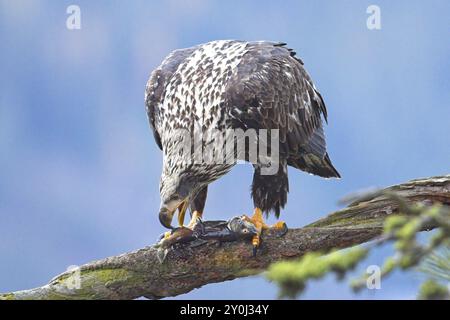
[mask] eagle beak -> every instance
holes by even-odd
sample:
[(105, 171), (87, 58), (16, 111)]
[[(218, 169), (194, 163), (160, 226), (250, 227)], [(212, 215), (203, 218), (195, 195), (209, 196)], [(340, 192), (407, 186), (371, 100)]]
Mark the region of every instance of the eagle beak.
[(162, 206), (159, 213), (159, 220), (161, 224), (165, 227), (169, 229), (173, 229), (175, 228), (171, 225), (175, 211), (178, 209), (178, 222), (180, 226), (184, 226), (184, 219), (187, 208), (189, 203), (188, 198), (186, 198), (175, 207), (175, 209), (171, 209), (167, 206)]
[(174, 229), (171, 224), (173, 217), (174, 212), (171, 212), (167, 207), (163, 207), (160, 209), (159, 216), (159, 220), (161, 224), (165, 227), (169, 229)]

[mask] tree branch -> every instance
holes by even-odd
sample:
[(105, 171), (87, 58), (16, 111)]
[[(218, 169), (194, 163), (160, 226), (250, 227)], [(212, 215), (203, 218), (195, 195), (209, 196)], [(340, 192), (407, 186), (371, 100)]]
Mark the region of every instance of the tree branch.
[[(164, 263), (160, 264), (156, 255), (157, 249), (152, 246), (133, 252), (96, 261), (81, 266), (78, 272), (80, 287), (76, 288), (75, 272), (66, 272), (56, 277), (43, 287), (0, 295), (0, 299), (131, 299), (141, 297), (153, 299), (179, 295), (209, 283), (221, 282), (258, 273), (264, 270), (273, 262), (300, 257), (304, 252), (321, 250), (325, 251), (335, 248), (344, 248), (370, 241), (381, 234), (384, 220), (388, 215), (400, 212), (397, 202), (379, 192), (351, 204), (346, 208), (335, 212), (322, 219), (303, 228), (289, 230), (285, 236), (279, 238), (270, 232), (264, 235), (264, 241), (257, 257), (252, 257), (251, 243), (247, 242), (237, 242), (225, 243), (220, 246), (212, 242), (195, 248), (185, 248), (170, 251)], [(421, 202), (427, 205), (438, 202), (450, 206), (450, 175), (414, 180), (384, 189), (384, 191), (393, 192), (405, 198), (408, 203)]]

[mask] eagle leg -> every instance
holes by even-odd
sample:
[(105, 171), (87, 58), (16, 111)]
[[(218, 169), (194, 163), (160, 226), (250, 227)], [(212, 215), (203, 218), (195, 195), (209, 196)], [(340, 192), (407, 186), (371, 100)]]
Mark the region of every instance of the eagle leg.
[(187, 227), (188, 228), (193, 230), (193, 229), (197, 223), (198, 219), (203, 217), (203, 214), (205, 206), (207, 195), (207, 186), (205, 186), (198, 192), (192, 200), (190, 204), (191, 219)]
[(203, 214), (203, 213), (196, 210), (192, 213), (192, 215), (191, 219), (189, 223), (186, 227), (192, 230), (194, 230), (193, 229), (197, 223), (198, 219), (201, 219)]
[(244, 216), (244, 219), (253, 223), (257, 231), (257, 234), (253, 236), (252, 240), (253, 250), (253, 255), (256, 256), (257, 251), (261, 243), (261, 234), (263, 230), (271, 229), (285, 233), (287, 229), (286, 223), (283, 221), (279, 221), (274, 224), (270, 226), (264, 222), (263, 214), (261, 209), (257, 207), (254, 211), (253, 217)]

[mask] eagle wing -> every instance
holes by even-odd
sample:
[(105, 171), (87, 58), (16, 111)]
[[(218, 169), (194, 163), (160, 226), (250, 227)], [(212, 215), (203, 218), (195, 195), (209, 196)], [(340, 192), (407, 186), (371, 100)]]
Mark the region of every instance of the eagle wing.
[(145, 101), (146, 109), (150, 125), (156, 142), (160, 149), (162, 150), (162, 146), (160, 134), (158, 132), (156, 123), (158, 115), (159, 106), (163, 104), (165, 95), (166, 88), (179, 65), (185, 61), (185, 59), (195, 51), (197, 47), (193, 47), (191, 48), (181, 49), (173, 51), (170, 55), (166, 57), (159, 67), (153, 71), (146, 85), (145, 96)]
[(323, 127), (323, 120), (327, 121), (327, 110), (324, 102), (319, 92), (315, 87), (309, 75), (303, 66), (303, 62), (295, 56), (295, 52), (285, 47), (284, 43), (262, 42), (248, 43), (247, 51), (240, 62), (234, 75), (228, 83), (226, 93), (226, 107), (233, 126), (244, 129), (279, 129), (280, 153), (286, 157), (288, 164), (304, 171), (324, 177), (339, 177), (339, 173), (333, 167), (326, 151), (326, 145)]

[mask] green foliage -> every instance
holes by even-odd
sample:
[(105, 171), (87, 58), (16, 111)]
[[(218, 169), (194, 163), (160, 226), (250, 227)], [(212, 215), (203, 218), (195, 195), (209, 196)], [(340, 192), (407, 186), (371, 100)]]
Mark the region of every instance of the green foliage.
[(420, 264), (416, 270), (425, 274), (435, 280), (450, 283), (450, 246), (446, 246), (434, 251), (427, 256)]
[[(444, 251), (445, 255), (438, 255), (436, 249), (444, 247), (449, 249), (450, 239), (450, 208), (438, 204), (426, 207), (422, 205), (409, 205), (399, 194), (387, 193), (382, 195), (398, 203), (401, 213), (386, 218), (381, 239), (363, 248), (361, 246), (341, 251), (333, 251), (329, 253), (311, 252), (304, 255), (301, 259), (294, 261), (274, 263), (269, 269), (266, 276), (269, 280), (274, 282), (280, 287), (280, 296), (294, 298), (303, 292), (309, 280), (321, 278), (330, 273), (336, 274), (338, 279), (343, 279), (348, 271), (353, 270), (377, 244), (392, 242), (396, 253), (386, 258), (381, 270), (381, 277), (387, 276), (395, 270), (411, 270), (420, 265), (422, 270), (428, 270), (428, 273), (448, 281), (450, 277), (450, 250)], [(450, 297), (447, 288), (432, 280), (428, 280), (423, 284), (419, 295), (420, 299), (440, 299)], [(421, 244), (417, 239), (417, 233), (422, 230), (428, 230), (432, 226), (437, 230), (427, 243)], [(367, 286), (367, 275), (365, 274), (359, 278), (351, 280), (351, 286), (356, 293)]]
[(437, 300), (450, 299), (450, 293), (448, 289), (444, 286), (431, 279), (430, 279), (422, 283), (419, 293), (418, 297), (419, 299), (432, 300)]
[(334, 272), (340, 280), (345, 276), (347, 271), (351, 270), (356, 266), (358, 262), (366, 256), (368, 250), (358, 247), (341, 251), (334, 251), (326, 255), (316, 252), (307, 253), (299, 261), (286, 262), (282, 262), (274, 264), (269, 268), (267, 275), (268, 279), (277, 283), (281, 287), (280, 297), (286, 297), (293, 298), (304, 290), (307, 280), (321, 278), (330, 272)]

